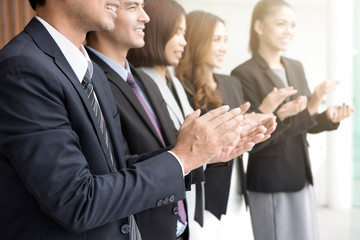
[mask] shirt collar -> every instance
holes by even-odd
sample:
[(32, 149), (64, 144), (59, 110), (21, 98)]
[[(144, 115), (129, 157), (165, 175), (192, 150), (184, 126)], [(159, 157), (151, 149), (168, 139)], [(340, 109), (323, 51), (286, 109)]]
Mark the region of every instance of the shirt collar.
[(93, 71), (93, 66), (91, 61), (83, 45), (79, 49), (71, 42), (48, 23), (43, 19), (37, 16), (35, 17), (42, 23), (56, 43), (70, 65), (77, 77), (80, 82), (82, 81), (84, 77), (86, 72), (89, 71), (89, 76), (92, 77)]
[(100, 52), (88, 46), (86, 47), (95, 54), (108, 65), (125, 81), (127, 80), (127, 77), (130, 72), (131, 75), (131, 71), (130, 66), (127, 60), (125, 58), (125, 68), (121, 65), (115, 61), (110, 58), (106, 56)]

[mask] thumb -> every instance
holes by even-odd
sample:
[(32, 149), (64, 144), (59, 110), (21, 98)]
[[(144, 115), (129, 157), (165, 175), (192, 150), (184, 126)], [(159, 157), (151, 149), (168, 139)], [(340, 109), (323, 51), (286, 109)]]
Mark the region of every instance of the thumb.
[(245, 114), (249, 109), (250, 108), (250, 104), (251, 103), (247, 102), (245, 103), (240, 106), (241, 112), (241, 114)]

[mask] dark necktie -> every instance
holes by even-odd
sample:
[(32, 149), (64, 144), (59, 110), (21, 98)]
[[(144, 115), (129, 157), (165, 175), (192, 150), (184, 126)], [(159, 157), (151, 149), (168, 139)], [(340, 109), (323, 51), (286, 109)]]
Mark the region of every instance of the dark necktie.
[[(145, 101), (141, 95), (140, 91), (131, 73), (128, 73), (127, 82), (140, 102), (142, 106), (147, 114), (154, 127), (162, 141), (163, 145), (166, 146), (164, 141), (159, 127), (155, 118), (145, 102)], [(184, 224), (186, 224), (186, 213), (184, 204), (183, 200), (179, 200), (181, 201), (178, 201), (178, 210), (179, 210), (178, 214), (180, 218), (180, 221)]]
[[(106, 125), (98, 100), (97, 100), (93, 85), (91, 80), (89, 71), (88, 69), (81, 84), (87, 94), (94, 112), (102, 133), (107, 147), (109, 151), (111, 159), (113, 165), (115, 170), (116, 170), (116, 166), (114, 162), (113, 157), (111, 143), (107, 130)], [(141, 235), (133, 215), (131, 215), (127, 218), (129, 219), (130, 229), (130, 239), (133, 240), (141, 240)]]
[(94, 88), (91, 80), (90, 77), (89, 71), (87, 71), (82, 82), (82, 85), (84, 89), (87, 94), (94, 112), (99, 125), (103, 136), (107, 147), (109, 151), (111, 160), (113, 165), (114, 169), (116, 169), (116, 167), (113, 159), (112, 148), (109, 136), (107, 130), (105, 121), (102, 113), (101, 108), (95, 94)]
[(203, 214), (204, 212), (203, 195), (203, 186), (201, 182), (195, 184), (196, 192), (195, 207), (195, 211), (194, 220), (198, 222), (201, 227), (203, 227), (204, 223), (204, 218)]

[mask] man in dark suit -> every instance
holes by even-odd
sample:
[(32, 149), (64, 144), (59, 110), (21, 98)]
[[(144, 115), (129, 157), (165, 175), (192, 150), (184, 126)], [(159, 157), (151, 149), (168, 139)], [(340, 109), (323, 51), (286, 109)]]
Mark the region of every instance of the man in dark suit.
[[(158, 88), (152, 79), (145, 73), (132, 67), (126, 60), (127, 53), (130, 48), (136, 48), (144, 46), (143, 34), (143, 30), (149, 19), (143, 8), (143, 0), (122, 0), (117, 11), (118, 16), (115, 22), (115, 27), (114, 31), (110, 33), (100, 32), (101, 31), (87, 33), (87, 42), (89, 57), (103, 69), (109, 81), (116, 103), (116, 105), (120, 113), (122, 133), (127, 143), (128, 149), (131, 154), (140, 154), (164, 148), (175, 144), (177, 132), (170, 117), (164, 100)], [(179, 211), (184, 210), (183, 206), (178, 206), (176, 202), (164, 205), (159, 203), (159, 207), (150, 209), (142, 212), (136, 215), (136, 219), (140, 229), (141, 235), (143, 240), (175, 240), (177, 235), (181, 235), (183, 239), (188, 239), (188, 231), (185, 231), (186, 222), (183, 224), (179, 218)], [(141, 102), (133, 91), (130, 85), (125, 81), (130, 73), (141, 91), (141, 96), (146, 102), (148, 107), (156, 120), (155, 126)], [(177, 234), (177, 224), (184, 225)], [(157, 132), (156, 127), (158, 127), (161, 132)], [(185, 178), (188, 180), (191, 174)]]
[(133, 214), (156, 206), (159, 201), (168, 198), (170, 203), (185, 198), (183, 174), (206, 163), (216, 161), (227, 161), (253, 145), (252, 141), (262, 137), (263, 129), (250, 140), (238, 138), (239, 133), (244, 130), (241, 126), (240, 108), (230, 111), (225, 107), (219, 108), (211, 113), (200, 117), (198, 111), (188, 117), (178, 135), (176, 146), (168, 152), (161, 152), (132, 157), (125, 156), (119, 117), (106, 77), (99, 67), (90, 61), (82, 44), (88, 31), (110, 31), (114, 29), (115, 11), (119, 5), (119, 1), (79, 0), (63, 1), (48, 0), (44, 1), (30, 1), (37, 14), (19, 35), (0, 51), (0, 227), (0, 239), (129, 239), (130, 228), (128, 218)]

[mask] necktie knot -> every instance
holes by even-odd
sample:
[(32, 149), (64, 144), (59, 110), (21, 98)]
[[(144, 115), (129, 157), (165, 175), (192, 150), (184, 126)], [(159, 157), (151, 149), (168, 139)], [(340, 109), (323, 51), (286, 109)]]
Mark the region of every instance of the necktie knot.
[(89, 94), (91, 94), (93, 91), (93, 85), (91, 80), (87, 74), (84, 77), (82, 82), (81, 83), (85, 91)]
[(126, 82), (132, 87), (136, 86), (136, 83), (131, 73), (128, 73), (127, 79)]

